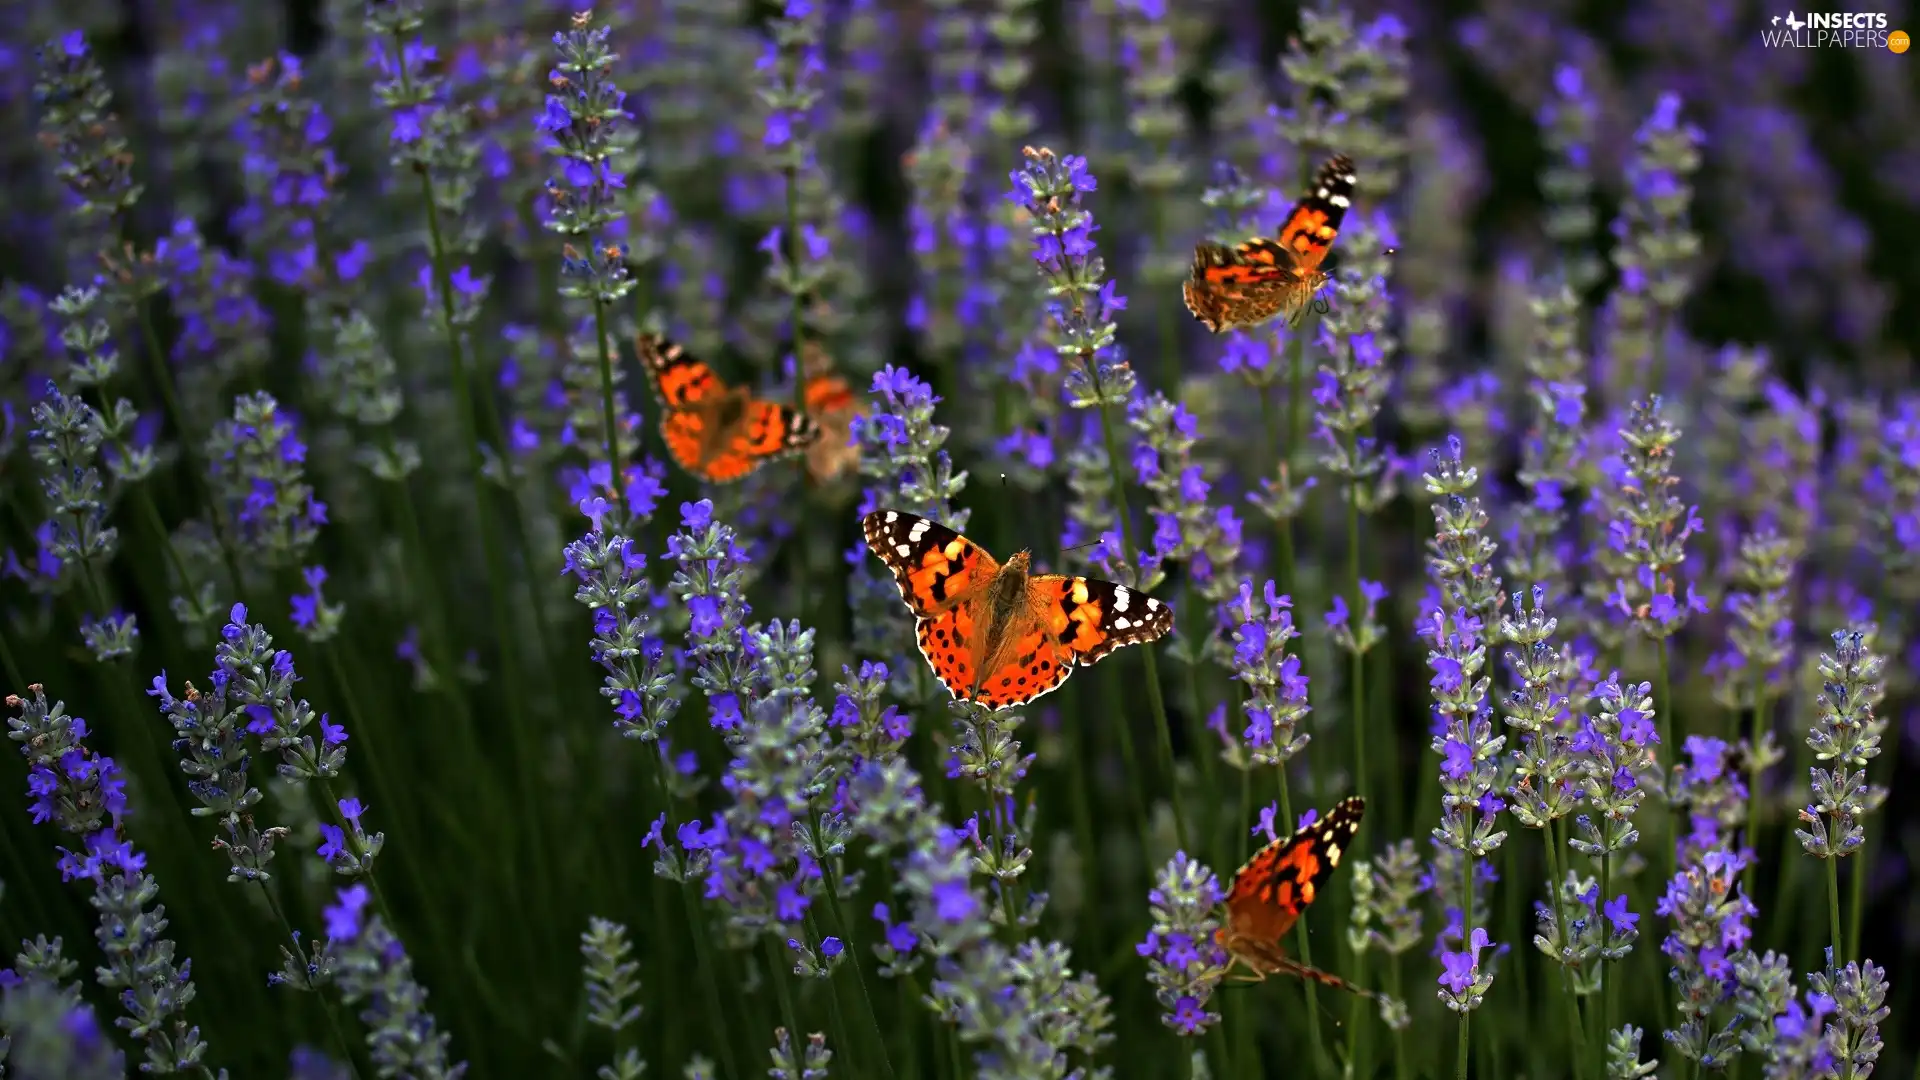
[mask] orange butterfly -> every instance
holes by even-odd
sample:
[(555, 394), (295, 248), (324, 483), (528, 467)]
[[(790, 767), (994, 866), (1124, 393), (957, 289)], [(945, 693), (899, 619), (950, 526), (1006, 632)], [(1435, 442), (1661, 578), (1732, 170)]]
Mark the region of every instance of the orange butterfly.
[(808, 415), (820, 426), (821, 434), (806, 450), (808, 469), (816, 484), (828, 484), (857, 468), (861, 450), (852, 437), (852, 420), (869, 412), (867, 403), (854, 393), (849, 383), (833, 370), (824, 350), (810, 342), (803, 351), (802, 375), (806, 379), (804, 397)]
[(1089, 666), (1120, 647), (1159, 639), (1173, 628), (1173, 609), (1149, 596), (1113, 582), (1065, 575), (1029, 575), (1029, 552), (1017, 552), (1004, 565), (971, 540), (936, 522), (908, 513), (882, 509), (862, 519), (866, 544), (891, 570), (904, 600), (918, 619), (918, 644), (937, 677), (954, 697), (998, 709), (1025, 704), (1059, 687), (1077, 666)]
[(727, 386), (709, 366), (689, 356), (679, 344), (658, 335), (641, 335), (636, 342), (637, 351), (662, 410), (660, 433), (672, 458), (685, 470), (701, 480), (719, 484), (740, 480), (770, 461), (804, 451), (821, 439), (821, 427), (808, 416), (787, 405), (755, 397), (748, 388)]
[(1351, 204), (1356, 176), (1353, 162), (1344, 155), (1334, 155), (1321, 166), (1310, 190), (1295, 204), (1277, 238), (1256, 237), (1233, 247), (1209, 243), (1197, 244), (1189, 278), (1182, 290), (1189, 311), (1209, 330), (1216, 333), (1260, 324), (1285, 313), (1290, 324), (1296, 322), (1330, 279), (1322, 264), (1336, 239), (1345, 214)]
[(1287, 957), (1281, 943), (1330, 876), (1356, 834), (1364, 811), (1364, 800), (1356, 797), (1337, 803), (1328, 814), (1287, 837), (1280, 837), (1259, 850), (1236, 872), (1225, 900), (1226, 921), (1215, 933), (1215, 942), (1229, 954), (1227, 973), (1239, 966), (1249, 971), (1237, 981), (1261, 982), (1273, 974), (1290, 974), (1377, 1000), (1380, 995)]

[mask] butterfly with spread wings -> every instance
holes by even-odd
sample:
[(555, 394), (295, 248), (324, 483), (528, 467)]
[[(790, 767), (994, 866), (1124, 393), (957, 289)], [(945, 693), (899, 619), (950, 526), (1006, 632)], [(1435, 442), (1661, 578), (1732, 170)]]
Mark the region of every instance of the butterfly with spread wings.
[(881, 509), (862, 519), (866, 544), (893, 573), (901, 595), (918, 620), (918, 646), (938, 678), (954, 697), (999, 709), (1025, 704), (1059, 687), (1077, 666), (1089, 666), (1123, 646), (1156, 640), (1173, 629), (1172, 609), (1155, 598), (1113, 582), (1067, 575), (1029, 574), (1030, 554), (1021, 550), (1002, 564), (978, 544), (937, 522), (905, 512)]

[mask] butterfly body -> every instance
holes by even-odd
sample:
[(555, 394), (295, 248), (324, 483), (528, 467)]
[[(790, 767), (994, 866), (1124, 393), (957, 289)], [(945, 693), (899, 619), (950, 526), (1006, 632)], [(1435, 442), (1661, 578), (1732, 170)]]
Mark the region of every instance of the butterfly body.
[(1352, 198), (1356, 176), (1352, 160), (1337, 154), (1323, 163), (1307, 193), (1294, 205), (1276, 238), (1257, 237), (1234, 246), (1207, 243), (1197, 244), (1189, 278), (1183, 287), (1183, 297), (1192, 315), (1214, 333), (1257, 325), (1283, 315), (1294, 324), (1331, 278), (1322, 265), (1332, 247)]
[(808, 415), (784, 404), (759, 398), (746, 386), (729, 386), (706, 364), (689, 356), (679, 344), (654, 335), (642, 335), (635, 346), (661, 409), (660, 433), (670, 455), (686, 472), (711, 483), (727, 483), (744, 478), (767, 462), (804, 451), (821, 437), (821, 429)]
[(1364, 811), (1364, 800), (1350, 797), (1336, 805), (1328, 814), (1289, 836), (1277, 838), (1250, 857), (1234, 876), (1225, 901), (1227, 917), (1215, 933), (1215, 942), (1229, 954), (1228, 970), (1244, 966), (1247, 981), (1260, 981), (1274, 974), (1291, 974), (1372, 997), (1374, 993), (1357, 988), (1336, 976), (1304, 965), (1287, 956), (1281, 943), (1331, 875), (1356, 834)]
[(862, 520), (867, 545), (891, 569), (902, 596), (917, 618), (917, 643), (936, 676), (954, 697), (998, 709), (1024, 704), (1060, 686), (1076, 666), (1088, 666), (1124, 645), (1154, 640), (1172, 630), (1172, 610), (1152, 597), (1112, 582), (1066, 575), (1030, 574), (1031, 554), (1021, 550), (1001, 564), (976, 543), (936, 522), (900, 511), (876, 510)]

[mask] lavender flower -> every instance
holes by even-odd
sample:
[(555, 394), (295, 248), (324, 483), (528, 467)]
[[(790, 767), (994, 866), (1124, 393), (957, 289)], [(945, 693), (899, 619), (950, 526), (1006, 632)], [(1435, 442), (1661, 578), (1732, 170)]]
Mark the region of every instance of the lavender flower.
[(1579, 300), (1568, 282), (1549, 280), (1537, 283), (1529, 304), (1535, 333), (1526, 354), (1531, 419), (1521, 444), (1521, 463), (1517, 479), (1526, 495), (1513, 514), (1513, 524), (1506, 537), (1506, 573), (1520, 582), (1545, 586), (1554, 597), (1571, 595), (1569, 544), (1565, 535), (1584, 446), (1585, 388), (1582, 380), (1586, 359), (1580, 343), (1581, 326)]
[(629, 170), (631, 134), (625, 127), (624, 93), (613, 83), (610, 70), (618, 56), (607, 45), (609, 27), (590, 28), (591, 12), (575, 15), (568, 31), (553, 35), (559, 59), (543, 111), (536, 124), (548, 152), (562, 159), (560, 173), (547, 181), (545, 195), (549, 210), (546, 227), (564, 238), (560, 294), (570, 300), (591, 302), (595, 353), (599, 359), (598, 381), (605, 459), (620, 476), (625, 458), (621, 445), (612, 345), (606, 323), (606, 308), (635, 288), (627, 269), (627, 245), (622, 241), (624, 208), (618, 196)]
[(1721, 1024), (1715, 1021), (1735, 995), (1737, 968), (1752, 959), (1744, 950), (1752, 933), (1748, 923), (1758, 912), (1736, 881), (1746, 859), (1728, 850), (1712, 849), (1682, 867), (1669, 884), (1655, 911), (1671, 921), (1671, 931), (1660, 948), (1673, 964), (1668, 976), (1679, 989), (1680, 1026), (1663, 1034), (1680, 1055), (1703, 1069), (1724, 1069), (1739, 1052), (1738, 1019), (1728, 1016)]
[(40, 485), (47, 500), (51, 538), (46, 551), (57, 569), (52, 581), (58, 585), (71, 572), (87, 583), (90, 601), (99, 606), (106, 603), (97, 575), (118, 548), (118, 530), (107, 523), (104, 486), (96, 463), (103, 438), (103, 422), (97, 412), (83, 400), (63, 393), (56, 383), (48, 381), (44, 398), (34, 406), (33, 456), (45, 473)]
[[(1884, 661), (1874, 650), (1867, 631), (1847, 630), (1833, 633), (1834, 651), (1819, 658), (1823, 688), (1819, 698), (1819, 717), (1805, 741), (1821, 764), (1809, 767), (1814, 800), (1798, 814), (1804, 827), (1794, 833), (1807, 853), (1828, 863), (1831, 949), (1844, 955), (1837, 892), (1838, 860), (1857, 852), (1865, 842), (1862, 819), (1886, 801), (1888, 788), (1868, 782), (1866, 768), (1879, 753), (1885, 722), (1874, 713), (1884, 693), (1880, 680)], [(1865, 887), (1856, 869), (1851, 886), (1857, 890)]]
[(112, 90), (83, 32), (71, 31), (37, 50), (38, 70), (33, 92), (41, 107), (39, 139), (55, 162), (54, 173), (69, 195), (74, 228), (68, 251), (70, 279), (92, 281), (97, 270), (104, 270), (103, 283), (124, 311), (157, 292), (162, 283), (154, 272), (151, 253), (139, 254), (116, 237), (143, 192), (133, 175), (134, 159), (121, 123), (113, 111)]
[(224, 528), (236, 546), (272, 568), (298, 565), (318, 536), (320, 526), (327, 523), (327, 504), (319, 500), (305, 477), (306, 443), (272, 395), (260, 393), (236, 397), (232, 419), (219, 423), (207, 440), (207, 457), (212, 463), (213, 486)]
[(248, 779), (252, 757), (246, 736), (252, 728), (272, 723), (257, 717), (229, 693), (232, 675), (222, 666), (211, 674), (211, 693), (203, 693), (189, 683), (183, 698), (172, 696), (164, 673), (155, 677), (148, 695), (158, 699), (160, 712), (176, 734), (171, 745), (187, 783), (187, 791), (200, 805), (189, 811), (196, 816), (214, 816), (221, 834), (212, 844), (229, 859), (229, 883), (268, 881), (272, 875), (267, 869), (278, 845), (290, 832), (285, 826), (259, 827), (251, 811), (264, 796)]
[(829, 1072), (827, 1067), (833, 1055), (827, 1048), (825, 1035), (821, 1033), (808, 1034), (804, 1049), (793, 1046), (789, 1031), (784, 1027), (775, 1028), (775, 1044), (771, 1052), (773, 1066), (766, 1072), (770, 1080), (828, 1080)]
[[(1240, 585), (1234, 564), (1241, 547), (1242, 524), (1230, 506), (1215, 508), (1208, 503), (1211, 487), (1193, 451), (1199, 439), (1198, 420), (1186, 407), (1155, 393), (1136, 405), (1128, 422), (1140, 436), (1133, 449), (1133, 469), (1151, 495), (1151, 513), (1155, 523), (1151, 553), (1143, 562), (1160, 564), (1170, 560), (1187, 560), (1195, 582), (1195, 592), (1214, 605), (1226, 603)], [(1151, 577), (1140, 582), (1143, 588), (1152, 588), (1159, 579)]]
[(1427, 887), (1422, 881), (1422, 865), (1411, 839), (1400, 839), (1375, 858), (1356, 860), (1354, 876), (1354, 912), (1348, 939), (1357, 953), (1378, 947), (1396, 958), (1417, 946), (1421, 938), (1422, 914), (1414, 903)]
[(1479, 961), (1480, 953), (1490, 945), (1486, 929), (1476, 926), (1472, 930), (1465, 948), (1459, 951), (1442, 952), (1442, 973), (1438, 980), (1441, 988), (1438, 996), (1448, 1007), (1463, 1016), (1477, 1008), (1493, 980), (1492, 972), (1482, 970)]
[(1247, 724), (1238, 739), (1226, 739), (1221, 758), (1239, 770), (1268, 767), (1282, 768), (1311, 741), (1311, 734), (1296, 729), (1310, 711), (1308, 685), (1299, 655), (1289, 655), (1289, 645), (1299, 634), (1293, 622), (1290, 598), (1279, 595), (1271, 579), (1264, 584), (1264, 609), (1255, 602), (1252, 584), (1242, 582), (1237, 601), (1224, 609), (1234, 646), (1231, 662), (1233, 678), (1247, 688), (1247, 696), (1240, 707)]
[(1680, 96), (1671, 92), (1662, 94), (1653, 111), (1636, 135), (1638, 152), (1627, 170), (1630, 195), (1612, 229), (1618, 242), (1612, 251), (1615, 263), (1624, 272), (1631, 269), (1645, 275), (1646, 293), (1656, 311), (1651, 364), (1645, 385), (1656, 394), (1664, 387), (1667, 335), (1673, 314), (1691, 291), (1694, 268), (1702, 244), (1687, 220), (1693, 194), (1688, 182), (1701, 163), (1698, 146), (1704, 137), (1698, 128), (1680, 121)]
[(1530, 607), (1524, 593), (1514, 593), (1510, 612), (1502, 618), (1499, 636), (1519, 647), (1506, 651), (1505, 660), (1521, 685), (1510, 693), (1505, 706), (1506, 722), (1517, 734), (1513, 780), (1506, 793), (1514, 817), (1527, 828), (1547, 829), (1576, 810), (1582, 797), (1584, 764), (1573, 750), (1574, 734), (1568, 695), (1573, 664), (1567, 652), (1551, 643), (1559, 623), (1545, 609), (1546, 588), (1535, 584)]
[(752, 611), (743, 598), (747, 556), (737, 543), (733, 529), (714, 519), (712, 501), (704, 500), (680, 506), (682, 529), (668, 539), (668, 557), (680, 566), (667, 589), (684, 601), (690, 616), (687, 656), (697, 668), (692, 683), (708, 695), (711, 726), (731, 737), (737, 735), (752, 689), (753, 657), (744, 650), (746, 618)]
[(1136, 946), (1136, 952), (1147, 959), (1148, 977), (1162, 1010), (1161, 1021), (1183, 1036), (1197, 1036), (1221, 1020), (1219, 1013), (1208, 1010), (1209, 1001), (1222, 976), (1227, 957), (1214, 938), (1219, 924), (1213, 914), (1225, 897), (1214, 873), (1180, 851), (1159, 873), (1149, 899), (1154, 924), (1146, 939)]
[(1477, 863), (1499, 847), (1507, 833), (1495, 830), (1495, 817), (1506, 805), (1493, 791), (1504, 737), (1494, 735), (1486, 697), (1490, 679), (1480, 674), (1485, 664), (1484, 629), (1476, 618), (1462, 610), (1434, 609), (1425, 616), (1419, 631), (1431, 644), (1427, 662), (1435, 673), (1431, 682), (1437, 731), (1431, 746), (1443, 757), (1440, 773), (1443, 794), (1440, 826), (1432, 831), (1435, 844), (1456, 854), (1454, 858), (1437, 861), (1435, 874), (1457, 879), (1443, 882), (1443, 892), (1454, 887), (1465, 924), (1457, 937), (1464, 937), (1467, 951), (1445, 953), (1444, 1000), (1463, 1016), (1477, 1006), (1493, 975), (1479, 969), (1478, 952), (1490, 944), (1478, 906)]
[(1569, 840), (1575, 851), (1603, 861), (1627, 854), (1640, 836), (1633, 819), (1648, 792), (1648, 781), (1658, 782), (1655, 746), (1661, 742), (1653, 721), (1654, 708), (1648, 683), (1622, 684), (1615, 672), (1595, 690), (1596, 713), (1584, 722), (1571, 747), (1585, 758), (1585, 801), (1600, 821), (1585, 813), (1576, 817), (1577, 835)]
[(717, 850), (706, 883), (706, 897), (726, 904), (730, 926), (749, 935), (767, 929), (783, 938), (792, 936), (823, 887), (836, 897), (846, 888), (832, 873), (849, 832), (843, 815), (831, 806), (837, 779), (836, 757), (826, 737), (826, 716), (805, 692), (815, 676), (812, 666), (813, 632), (793, 623), (775, 623), (743, 632), (742, 651), (752, 662), (739, 686), (743, 713), (736, 728), (725, 731), (734, 756), (722, 784), (735, 799), (724, 814), (725, 843)]
[(625, 737), (650, 743), (662, 739), (681, 702), (670, 694), (674, 678), (660, 637), (649, 633), (653, 617), (651, 584), (645, 576), (646, 559), (629, 538), (602, 527), (606, 499), (595, 497), (584, 505), (593, 527), (580, 539), (566, 546), (564, 572), (572, 574), (579, 583), (574, 596), (593, 613), (592, 656), (606, 671), (600, 693), (612, 703), (615, 715), (614, 727)]
[(268, 314), (254, 297), (256, 284), (252, 264), (207, 244), (193, 221), (183, 218), (157, 246), (154, 257), (166, 276), (168, 298), (182, 326), (171, 347), (169, 358), (178, 374), (183, 407), (198, 413), (218, 412), (225, 390), (235, 381), (260, 382), (269, 359), (271, 339)]
[(912, 731), (912, 719), (896, 706), (882, 701), (891, 671), (885, 663), (862, 661), (857, 672), (846, 666), (841, 670), (848, 681), (835, 684), (836, 701), (828, 720), (829, 726), (838, 730), (842, 743), (855, 755), (855, 766), (867, 760), (886, 760), (898, 755)]
[(92, 1007), (79, 1000), (77, 993), (69, 993), (42, 978), (10, 983), (0, 990), (0, 1029), (7, 1031), (5, 1063), (11, 1076), (24, 1080), (123, 1080), (127, 1073), (126, 1057), (99, 1023)]
[(1629, 1024), (1608, 1032), (1608, 1044), (1606, 1052), (1606, 1070), (1607, 1080), (1641, 1080), (1656, 1073), (1659, 1067), (1659, 1062), (1641, 1062), (1638, 1056), (1644, 1033), (1640, 1027)]
[(195, 1070), (212, 1075), (203, 1061), (208, 1047), (182, 1014), (195, 997), (190, 961), (175, 964), (175, 943), (168, 939), (166, 909), (157, 903), (159, 884), (146, 871), (147, 857), (124, 838), (122, 823), (127, 807), (122, 773), (113, 759), (93, 752), (84, 742), (90, 733), (84, 720), (66, 715), (63, 703), (48, 704), (41, 685), (30, 685), (31, 701), (11, 694), (5, 703), (20, 714), (8, 717), (9, 737), (20, 744), (28, 763), (35, 822), (52, 821), (64, 832), (82, 841), (79, 852), (60, 847), (59, 870), (64, 881), (88, 880), (93, 886), (88, 900), (100, 917), (95, 935), (106, 961), (95, 973), (101, 987), (115, 992), (127, 1015), (115, 1021), (145, 1046), (144, 1072), (163, 1074)]
[(1884, 1046), (1877, 1026), (1892, 1013), (1884, 1004), (1889, 988), (1884, 968), (1870, 961), (1850, 962), (1843, 967), (1836, 964), (1833, 951), (1828, 949), (1825, 970), (1809, 974), (1810, 1002), (1816, 995), (1831, 1002), (1833, 1015), (1826, 1025), (1824, 1039), (1834, 1075), (1861, 1077), (1870, 1076)]
[(1540, 187), (1549, 208), (1542, 229), (1558, 247), (1569, 285), (1581, 291), (1597, 283), (1604, 270), (1591, 247), (1597, 228), (1592, 201), (1594, 182), (1593, 154), (1599, 107), (1578, 64), (1562, 63), (1554, 71), (1552, 96), (1541, 107), (1536, 118), (1553, 159), (1540, 175)]
[(427, 992), (414, 978), (412, 962), (403, 945), (379, 915), (367, 911), (372, 895), (363, 883), (341, 887), (335, 904), (324, 909), (328, 953), (334, 976), (345, 1003), (363, 1005), (359, 1017), (366, 1026), (366, 1039), (370, 1058), (378, 1071), (430, 1080), (458, 1080), (466, 1074), (467, 1064), (450, 1062), (448, 1033), (439, 1030), (434, 1016), (426, 1008)]
[(639, 963), (630, 959), (631, 949), (627, 928), (622, 924), (592, 916), (588, 928), (581, 935), (581, 949), (584, 959), (583, 973), (587, 997), (586, 1021), (611, 1033), (619, 1044), (614, 1061), (601, 1069), (599, 1074), (607, 1080), (638, 1080), (645, 1072), (645, 1062), (640, 1050), (629, 1042), (627, 1029), (638, 1023), (643, 1008), (634, 1000), (640, 994)]

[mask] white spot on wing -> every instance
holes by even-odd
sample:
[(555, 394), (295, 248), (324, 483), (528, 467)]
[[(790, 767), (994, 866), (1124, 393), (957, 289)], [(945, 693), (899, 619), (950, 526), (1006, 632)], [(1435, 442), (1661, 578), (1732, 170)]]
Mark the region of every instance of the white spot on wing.
[(884, 521), (890, 524), (896, 522), (899, 516), (897, 512), (891, 511), (887, 511), (884, 518)]
[(1131, 628), (1132, 622), (1124, 617), (1119, 617), (1114, 620), (1114, 628), (1123, 630)]
[(1129, 590), (1124, 587), (1116, 587), (1115, 612), (1123, 612), (1128, 609), (1131, 595)]
[(909, 531), (907, 537), (909, 542), (917, 543), (926, 533), (932, 525), (929, 521), (923, 519), (916, 522)]
[(895, 549), (900, 556), (905, 557), (910, 556), (912, 552), (912, 546), (905, 543), (897, 544)]
[(1350, 207), (1350, 200), (1344, 196), (1333, 196), (1328, 201), (1335, 206), (1344, 209)]

